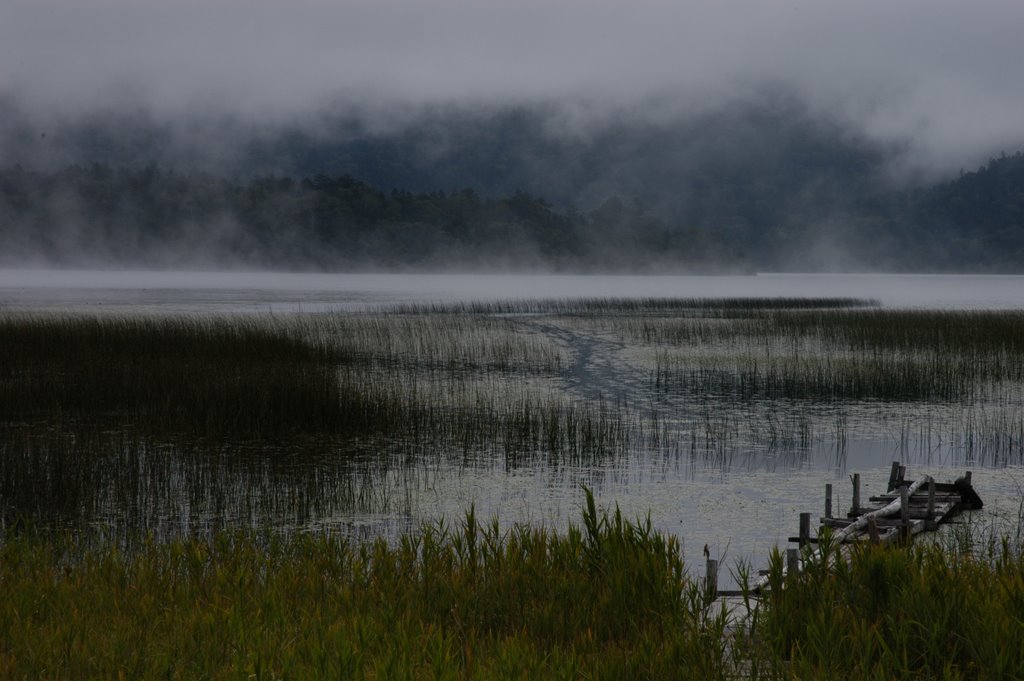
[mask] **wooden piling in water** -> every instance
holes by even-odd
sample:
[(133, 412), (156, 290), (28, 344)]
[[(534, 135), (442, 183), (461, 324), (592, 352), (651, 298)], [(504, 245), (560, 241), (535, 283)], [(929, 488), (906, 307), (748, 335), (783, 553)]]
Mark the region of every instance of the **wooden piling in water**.
[(899, 462), (895, 461), (892, 463), (888, 485), (887, 492), (892, 491), (897, 485), (897, 481), (899, 476), (900, 466)]
[(901, 522), (899, 530), (901, 540), (905, 542), (909, 541), (911, 535), (910, 520), (910, 499), (907, 486), (900, 486), (900, 510)]
[(860, 514), (860, 510), (861, 504), (860, 505), (861, 478), (859, 473), (855, 473), (853, 476), (853, 497), (852, 502), (851, 515), (856, 516)]
[(800, 513), (799, 529), (799, 533), (798, 537), (799, 541), (799, 546), (802, 547), (810, 542), (810, 523), (811, 513)]
[(718, 560), (709, 558), (706, 561), (706, 590), (709, 599), (713, 599), (717, 597), (718, 591)]
[(935, 519), (935, 510), (936, 486), (934, 480), (933, 480), (928, 483), (928, 491), (926, 515), (926, 529), (931, 530), (937, 529), (938, 525)]
[(832, 517), (832, 497), (833, 487), (831, 483), (826, 484), (825, 509), (825, 517), (831, 519)]
[(873, 517), (868, 519), (867, 526), (869, 541), (874, 544), (878, 544), (880, 541), (880, 537), (876, 521)]

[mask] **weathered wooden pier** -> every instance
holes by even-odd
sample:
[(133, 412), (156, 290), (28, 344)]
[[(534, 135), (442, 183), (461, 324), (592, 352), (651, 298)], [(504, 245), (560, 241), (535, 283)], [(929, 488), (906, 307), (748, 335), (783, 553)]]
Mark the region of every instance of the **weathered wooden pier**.
[[(889, 543), (910, 541), (915, 534), (935, 530), (964, 510), (981, 509), (983, 502), (972, 486), (970, 470), (952, 482), (941, 483), (926, 475), (914, 480), (906, 480), (906, 468), (898, 462), (893, 462), (886, 492), (869, 498), (862, 504), (860, 473), (851, 476), (853, 488), (851, 507), (845, 517), (834, 517), (833, 512), (833, 486), (827, 483), (825, 492), (824, 515), (819, 518), (819, 535), (822, 528), (832, 528), (831, 540), (834, 545), (853, 544), (859, 542)], [(804, 561), (815, 560), (819, 551), (813, 546), (819, 538), (811, 533), (811, 513), (800, 513), (799, 535), (788, 539), (801, 547), (787, 549), (785, 572), (799, 571)], [(736, 596), (743, 592), (717, 590), (718, 562), (708, 558), (706, 574), (708, 592), (720, 596)], [(768, 578), (763, 574), (751, 586), (750, 593), (759, 594), (768, 584)]]
[[(885, 494), (870, 497), (867, 505), (861, 505), (860, 474), (853, 474), (853, 502), (846, 518), (833, 518), (831, 512), (831, 484), (826, 487), (825, 515), (820, 521), (822, 527), (828, 526), (834, 529), (833, 540), (840, 542), (869, 541), (880, 542), (907, 541), (915, 534), (936, 529), (962, 511), (981, 508), (984, 504), (973, 488), (969, 471), (952, 483), (938, 483), (928, 475), (912, 481), (905, 478), (906, 468), (895, 461), (892, 466), (888, 487)], [(811, 539), (802, 534), (794, 539), (802, 545)]]

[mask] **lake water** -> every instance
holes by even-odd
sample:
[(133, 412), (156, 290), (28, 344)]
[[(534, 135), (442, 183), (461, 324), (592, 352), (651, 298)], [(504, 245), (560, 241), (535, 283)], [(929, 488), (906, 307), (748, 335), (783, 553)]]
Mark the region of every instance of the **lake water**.
[(346, 309), (399, 302), (490, 300), (518, 298), (639, 297), (668, 298), (777, 297), (852, 297), (878, 299), (883, 306), (897, 308), (979, 309), (1024, 309), (1024, 276), (831, 274), (763, 274), (748, 276), (612, 276), (472, 274), (316, 274), (221, 272), (178, 272), (18, 270), (0, 269), (0, 305), (11, 307), (142, 307), (176, 311), (210, 311), (308, 309)]
[[(583, 297), (853, 297), (877, 299), (885, 308), (1024, 309), (1024, 276), (858, 275), (772, 274), (749, 276), (628, 276), (333, 274), (54, 271), (50, 270), (0, 270), (0, 309), (27, 309), (161, 313), (355, 310), (408, 302)], [(866, 494), (884, 489), (892, 459), (906, 458), (905, 444), (883, 432), (877, 439), (850, 441), (841, 460), (826, 453), (794, 461), (754, 458), (746, 465), (741, 458), (726, 469), (695, 467), (686, 460), (635, 462), (625, 469), (611, 466), (572, 470), (543, 464), (511, 470), (504, 465), (438, 466), (425, 476), (404, 509), (391, 513), (323, 519), (325, 526), (354, 528), (370, 534), (393, 526), (443, 518), (455, 519), (473, 503), (481, 517), (499, 516), (504, 524), (519, 521), (540, 522), (559, 527), (580, 520), (581, 485), (591, 485), (603, 507), (619, 506), (630, 518), (649, 514), (656, 528), (680, 535), (688, 558), (697, 564), (704, 544), (728, 566), (743, 557), (762, 567), (769, 549), (796, 533), (799, 512), (821, 513), (825, 483), (835, 484), (835, 507), (840, 514), (850, 502), (849, 474), (861, 472)], [(931, 473), (939, 480), (951, 480), (968, 467), (973, 469), (975, 486), (989, 505), (972, 522), (1015, 525), (1019, 516), (1024, 469), (1013, 466), (986, 467), (984, 463), (942, 454), (941, 447), (934, 455), (919, 453), (910, 464), (910, 474)]]

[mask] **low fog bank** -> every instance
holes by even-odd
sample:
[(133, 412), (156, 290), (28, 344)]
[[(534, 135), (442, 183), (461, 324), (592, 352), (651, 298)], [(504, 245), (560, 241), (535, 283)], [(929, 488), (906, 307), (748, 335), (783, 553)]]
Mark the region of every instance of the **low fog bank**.
[(571, 109), (572, 129), (619, 115), (648, 121), (696, 110), (715, 110), (765, 84), (788, 89), (825, 117), (840, 118), (878, 143), (907, 145), (901, 168), (931, 171), (974, 167), (990, 155), (1024, 144), (1019, 113), (1024, 105), (1022, 81), (1024, 5), (1012, 0), (916, 0), (833, 3), (799, 0), (713, 2), (709, 0), (517, 0), (289, 0), (5, 0), (0, 25), (3, 64), (0, 93), (17, 98), (30, 118), (47, 124), (132, 111), (144, 112), (159, 121), (240, 119), (255, 127), (275, 127), (355, 104), (379, 125), (391, 125), (408, 110), (453, 105), (463, 108), (528, 106), (551, 101)]
[[(179, 0), (6, 0), (0, 19), (0, 170), (7, 173), (0, 208), (0, 261), (165, 266), (433, 269), (437, 268), (673, 271), (695, 269), (1020, 271), (1022, 262), (1018, 149), (1024, 148), (1023, 3), (1004, 0), (825, 3), (802, 0), (712, 2), (708, 0), (421, 0)], [(340, 187), (352, 178), (363, 188)]]
[(348, 176), (264, 177), (239, 182), (208, 174), (89, 165), (42, 173), (18, 166), (0, 171), (0, 266), (116, 267), (341, 271), (382, 271), (714, 273), (768, 271), (1023, 272), (1024, 263), (1024, 154), (996, 158), (979, 170), (926, 188), (859, 191), (851, 181), (848, 193), (825, 194), (819, 185), (808, 197), (782, 191), (791, 178), (756, 183), (707, 180), (705, 201), (661, 211), (650, 210), (639, 197), (610, 196), (588, 212), (561, 207), (524, 191), (488, 199), (469, 189), (425, 192), (387, 191)]
[(0, 265), (370, 271), (741, 272), (758, 271), (1024, 271), (1021, 161), (1017, 155), (987, 157), (977, 169), (914, 170), (913, 144), (881, 141), (850, 121), (817, 108), (788, 88), (763, 86), (726, 100), (685, 104), (674, 97), (612, 108), (551, 101), (529, 105), (346, 105), (269, 124), (231, 115), (169, 119), (148, 110), (130, 108), (85, 116), (33, 117), (13, 98), (0, 99)]

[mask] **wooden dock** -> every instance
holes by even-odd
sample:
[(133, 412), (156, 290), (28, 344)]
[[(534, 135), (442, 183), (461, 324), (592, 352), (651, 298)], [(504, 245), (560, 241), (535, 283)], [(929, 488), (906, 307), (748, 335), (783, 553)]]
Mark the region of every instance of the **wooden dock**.
[[(822, 528), (832, 528), (831, 540), (834, 545), (853, 544), (860, 542), (890, 543), (910, 541), (915, 534), (935, 530), (964, 510), (980, 509), (984, 505), (971, 483), (971, 471), (952, 482), (937, 482), (930, 476), (923, 476), (915, 480), (906, 480), (906, 468), (897, 462), (893, 462), (886, 492), (870, 497), (862, 504), (860, 473), (850, 477), (853, 485), (852, 505), (845, 517), (834, 517), (832, 510), (832, 484), (826, 484), (824, 514), (819, 519), (819, 535)], [(817, 535), (811, 535), (811, 513), (800, 513), (799, 535), (788, 539), (802, 547), (787, 549), (785, 572), (799, 571), (805, 561), (818, 559)], [(707, 589), (718, 596), (736, 596), (743, 592), (717, 590), (717, 561), (707, 560)], [(763, 573), (751, 587), (751, 593), (758, 594), (768, 585), (767, 576)]]
[[(928, 475), (913, 481), (905, 479), (905, 467), (894, 461), (886, 493), (869, 497), (867, 505), (860, 505), (860, 474), (853, 475), (853, 502), (846, 518), (832, 518), (830, 511), (831, 487), (826, 488), (826, 514), (820, 520), (820, 526), (834, 528), (833, 540), (840, 542), (872, 541), (884, 543), (909, 540), (913, 535), (934, 530), (964, 510), (980, 509), (984, 504), (972, 487), (970, 470), (952, 483), (938, 483)], [(801, 536), (794, 539), (800, 544)]]

